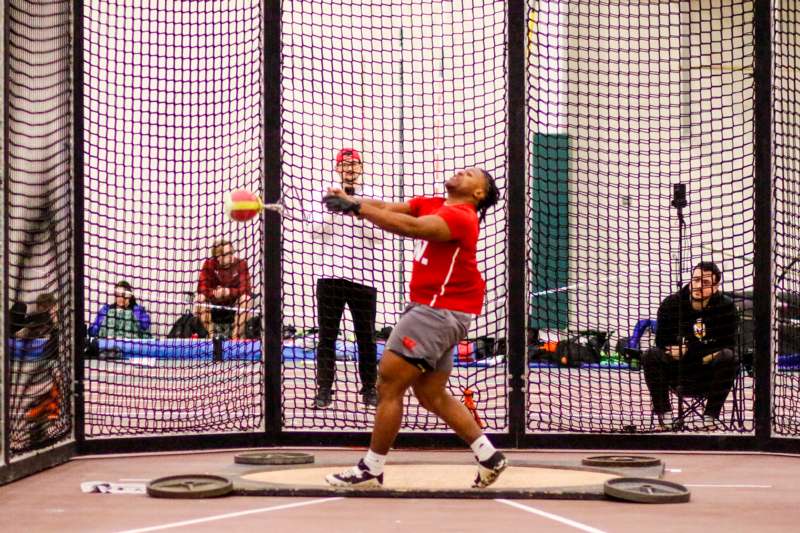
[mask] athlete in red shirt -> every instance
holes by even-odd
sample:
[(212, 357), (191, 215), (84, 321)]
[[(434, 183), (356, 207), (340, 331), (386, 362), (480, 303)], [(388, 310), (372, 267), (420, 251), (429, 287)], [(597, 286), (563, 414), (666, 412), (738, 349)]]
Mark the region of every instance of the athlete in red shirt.
[(446, 241), (428, 240), (419, 241), (415, 253), (410, 288), (410, 300), (415, 303), (477, 315), (481, 312), (485, 290), (485, 283), (477, 266), (476, 253), (478, 234), (478, 221), (475, 204), (465, 203), (448, 205), (444, 198), (433, 198), (419, 197), (411, 200), (408, 204), (410, 208), (409, 214), (414, 217), (433, 215), (443, 219), (450, 233), (450, 239)]
[(324, 200), (329, 210), (356, 216), (398, 235), (420, 239), (415, 252), (410, 291), (411, 304), (406, 308), (387, 342), (378, 370), (378, 402), (370, 447), (365, 457), (354, 468), (325, 477), (329, 484), (342, 487), (382, 485), (384, 463), (401, 425), (404, 394), (411, 387), (421, 405), (441, 418), (472, 448), (478, 462), (478, 473), (472, 487), (483, 488), (494, 482), (507, 465), (505, 457), (493, 447), (466, 407), (449, 393), (446, 387), (452, 368), (454, 346), (466, 336), (472, 319), (481, 312), (486, 285), (477, 267), (476, 252), (480, 221), (488, 209), (498, 201), (499, 193), (492, 177), (481, 168), (470, 168), (458, 172), (446, 181), (447, 198), (419, 197), (404, 203), (387, 203), (383, 201), (350, 197), (338, 189), (330, 189)]

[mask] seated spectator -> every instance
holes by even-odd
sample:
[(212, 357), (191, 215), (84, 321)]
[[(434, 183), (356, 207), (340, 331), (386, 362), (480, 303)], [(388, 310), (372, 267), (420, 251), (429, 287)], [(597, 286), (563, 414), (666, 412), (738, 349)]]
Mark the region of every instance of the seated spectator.
[(738, 326), (738, 312), (733, 302), (719, 291), (721, 272), (715, 263), (701, 262), (693, 270), (691, 281), (679, 291), (664, 299), (658, 310), (655, 346), (646, 352), (642, 361), (646, 381), (653, 403), (653, 409), (663, 429), (673, 428), (674, 417), (669, 397), (669, 389), (679, 388), (683, 396), (705, 396), (704, 421), (707, 427), (715, 427), (726, 398), (733, 386), (739, 363), (735, 350), (736, 337)]
[(150, 338), (150, 318), (145, 308), (137, 303), (130, 284), (125, 281), (119, 281), (114, 288), (114, 304), (110, 305), (106, 304), (102, 306), (97, 316), (89, 328), (88, 333), (89, 337), (110, 338)]
[[(17, 338), (31, 339), (34, 338), (49, 338), (57, 333), (59, 321), (58, 320), (58, 308), (55, 296), (51, 293), (42, 293), (37, 297), (35, 305), (35, 311), (29, 314), (25, 314), (25, 317), (21, 324), (23, 327), (14, 332)], [(18, 311), (24, 307), (18, 307)]]
[[(38, 424), (59, 419), (62, 411), (62, 402), (61, 387), (63, 370), (58, 361), (59, 349), (59, 334), (60, 324), (56, 296), (51, 293), (42, 293), (36, 299), (34, 311), (25, 315), (21, 328), (14, 335), (20, 339), (47, 339), (41, 350), (41, 356), (36, 356), (36, 350), (30, 351), (28, 344), (23, 344), (19, 349), (26, 360), (31, 357), (24, 368), (17, 365), (12, 365), (11, 379), (14, 384), (15, 395), (11, 401), (15, 403), (19, 402), (25, 409), (25, 419)], [(25, 305), (17, 306), (17, 311), (21, 313)], [(32, 441), (40, 440), (39, 436), (31, 436)]]
[(198, 285), (197, 312), (207, 332), (237, 339), (243, 337), (251, 299), (250, 275), (245, 261), (236, 257), (230, 241), (222, 239), (215, 242), (211, 248), (212, 257), (205, 260), (201, 268)]

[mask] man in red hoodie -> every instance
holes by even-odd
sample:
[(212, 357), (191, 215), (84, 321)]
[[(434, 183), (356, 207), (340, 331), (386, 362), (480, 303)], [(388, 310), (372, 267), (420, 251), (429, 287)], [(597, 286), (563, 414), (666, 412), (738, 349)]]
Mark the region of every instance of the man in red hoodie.
[(219, 239), (211, 247), (212, 257), (205, 260), (200, 272), (198, 287), (198, 314), (206, 330), (213, 335), (213, 324), (232, 324), (232, 338), (239, 338), (243, 336), (251, 298), (251, 285), (249, 271), (245, 261), (235, 256), (233, 247), (229, 240)]
[(478, 268), (476, 256), (479, 226), (489, 208), (498, 202), (499, 192), (490, 174), (479, 168), (469, 168), (458, 172), (446, 181), (447, 197), (418, 197), (403, 203), (389, 203), (378, 200), (350, 197), (340, 189), (330, 189), (324, 201), (330, 211), (357, 216), (389, 232), (418, 239), (410, 284), (410, 304), (403, 313), (386, 344), (378, 370), (378, 403), (369, 451), (355, 467), (326, 477), (328, 484), (338, 487), (377, 487), (383, 485), (383, 470), (387, 455), (401, 426), (405, 392), (412, 388), (421, 405), (441, 418), (471, 447), (479, 466), (473, 488), (484, 488), (493, 483), (508, 464), (504, 455), (495, 449), (466, 407), (449, 393), (447, 386), (453, 363), (453, 347), (466, 336), (472, 320), (481, 313), (485, 294), (485, 283)]

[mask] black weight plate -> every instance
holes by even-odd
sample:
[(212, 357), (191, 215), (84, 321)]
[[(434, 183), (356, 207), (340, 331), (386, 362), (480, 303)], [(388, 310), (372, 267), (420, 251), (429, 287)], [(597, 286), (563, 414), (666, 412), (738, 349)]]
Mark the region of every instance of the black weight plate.
[(189, 474), (163, 477), (150, 481), (147, 485), (147, 493), (150, 497), (176, 499), (194, 499), (218, 497), (228, 495), (233, 489), (233, 483), (228, 479), (221, 476), (198, 474)]
[(314, 462), (314, 456), (311, 454), (300, 452), (255, 451), (257, 452), (246, 452), (235, 455), (234, 460), (236, 464), (267, 465), (279, 465), (308, 464)]
[(646, 467), (659, 466), (662, 464), (660, 459), (648, 456), (626, 455), (604, 455), (588, 457), (582, 460), (583, 466), (604, 467)]
[(680, 484), (656, 479), (642, 478), (623, 478), (608, 479), (604, 486), (604, 491), (607, 496), (614, 498), (632, 502), (657, 504), (666, 503), (684, 503), (690, 501), (690, 493), (686, 487)]

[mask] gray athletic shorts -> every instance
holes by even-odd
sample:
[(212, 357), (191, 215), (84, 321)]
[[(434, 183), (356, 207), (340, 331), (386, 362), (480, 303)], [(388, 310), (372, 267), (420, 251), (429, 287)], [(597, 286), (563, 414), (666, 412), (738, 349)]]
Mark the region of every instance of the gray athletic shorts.
[(453, 347), (466, 336), (474, 315), (450, 310), (433, 308), (422, 304), (411, 303), (404, 311), (386, 343), (385, 348), (396, 353), (411, 363), (416, 365), (424, 371), (433, 370), (450, 373), (453, 362)]

